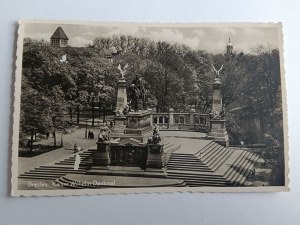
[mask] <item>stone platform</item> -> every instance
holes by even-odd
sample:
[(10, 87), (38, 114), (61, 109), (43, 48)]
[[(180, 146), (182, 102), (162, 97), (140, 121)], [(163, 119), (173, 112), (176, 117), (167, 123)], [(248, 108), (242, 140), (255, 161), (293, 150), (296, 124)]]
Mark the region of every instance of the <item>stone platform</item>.
[(115, 126), (112, 131), (111, 136), (112, 139), (120, 139), (120, 141), (128, 139), (134, 139), (139, 141), (142, 143), (147, 143), (148, 138), (152, 135), (153, 128), (151, 122), (151, 111), (144, 110), (140, 110), (137, 112), (129, 112), (126, 116), (120, 117), (116, 117), (114, 118), (115, 124)]

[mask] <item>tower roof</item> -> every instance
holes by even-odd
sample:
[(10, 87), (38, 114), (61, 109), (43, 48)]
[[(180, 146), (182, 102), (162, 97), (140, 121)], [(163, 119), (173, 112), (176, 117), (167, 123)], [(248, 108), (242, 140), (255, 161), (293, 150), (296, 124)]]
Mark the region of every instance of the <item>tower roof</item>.
[(69, 40), (69, 39), (62, 28), (60, 27), (58, 27), (53, 34), (50, 39), (60, 39)]
[(229, 41), (227, 45), (228, 46), (233, 46), (229, 37)]

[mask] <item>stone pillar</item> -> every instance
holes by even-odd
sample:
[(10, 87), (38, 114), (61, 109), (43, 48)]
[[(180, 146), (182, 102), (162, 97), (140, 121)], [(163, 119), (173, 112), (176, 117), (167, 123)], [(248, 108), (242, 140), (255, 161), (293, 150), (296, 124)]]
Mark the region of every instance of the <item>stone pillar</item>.
[(190, 128), (193, 129), (194, 129), (195, 122), (194, 117), (195, 113), (195, 109), (190, 109), (189, 113), (190, 115)]
[(115, 133), (124, 133), (126, 118), (123, 114), (123, 116), (120, 115), (121, 112), (122, 114), (125, 107), (127, 104), (127, 96), (126, 85), (126, 81), (123, 79), (122, 79), (118, 81), (117, 99), (116, 108), (116, 115), (114, 118), (114, 125), (115, 123), (114, 129), (113, 129)]
[(150, 125), (152, 128), (153, 124), (153, 118), (154, 120), (153, 115), (153, 110), (149, 108), (147, 109), (150, 113), (151, 111), (150, 118)]
[(119, 112), (123, 112), (124, 108), (127, 104), (127, 97), (126, 86), (126, 82), (123, 78), (122, 80), (119, 80), (118, 83), (117, 100), (116, 108), (116, 112), (121, 111)]
[(210, 126), (208, 135), (208, 139), (211, 139), (220, 144), (226, 147), (230, 146), (229, 145), (229, 138), (226, 129), (226, 120), (219, 115), (222, 110), (222, 100), (221, 87), (221, 83), (219, 78), (216, 78), (213, 84), (213, 102), (212, 109), (211, 113), (212, 113), (210, 121)]
[(214, 80), (213, 87), (213, 100), (212, 109), (212, 113), (217, 112), (221, 112), (222, 108), (222, 101), (221, 86), (221, 82), (219, 78), (217, 78)]
[(169, 129), (175, 128), (174, 127), (174, 110), (175, 109), (171, 108), (169, 110)]

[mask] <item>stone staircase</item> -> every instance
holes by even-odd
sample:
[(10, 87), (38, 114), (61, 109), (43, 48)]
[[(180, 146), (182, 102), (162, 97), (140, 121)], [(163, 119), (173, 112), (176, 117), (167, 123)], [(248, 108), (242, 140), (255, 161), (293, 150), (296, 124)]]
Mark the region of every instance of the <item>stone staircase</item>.
[(32, 179), (51, 180), (55, 180), (67, 174), (85, 174), (86, 172), (92, 165), (93, 154), (95, 153), (96, 149), (87, 149), (79, 153), (80, 158), (81, 156), (81, 161), (78, 170), (74, 170), (75, 158), (76, 154), (74, 154), (67, 158), (60, 161), (58, 161), (39, 166), (39, 167), (30, 170), (20, 175), (19, 174), (19, 178)]
[[(198, 144), (193, 145), (194, 150), (186, 151), (188, 146), (184, 144), (176, 144), (167, 142), (164, 146), (165, 156), (168, 162), (167, 167), (167, 179), (171, 179), (182, 180), (175, 186), (213, 186), (217, 187), (232, 186), (242, 186), (253, 168), (255, 163), (258, 159), (258, 156), (245, 150), (226, 148), (212, 141), (203, 140), (199, 140)], [(92, 160), (96, 149), (88, 149), (80, 152), (81, 161), (78, 170), (74, 170), (75, 159), (76, 153), (64, 159), (49, 163), (27, 171), (19, 176), (19, 178), (29, 179), (54, 180), (65, 187), (76, 188), (84, 188), (82, 187), (74, 187), (66, 175), (69, 174), (86, 174), (89, 169), (93, 166)], [(117, 171), (110, 175), (121, 176), (150, 177), (150, 178), (161, 177), (154, 173), (149, 173), (145, 176), (145, 170), (139, 174), (135, 171)], [(98, 188), (92, 186), (89, 188)]]
[(170, 160), (167, 165), (167, 178), (182, 179), (186, 182), (188, 186), (242, 186), (258, 158), (258, 156), (245, 150), (234, 150), (220, 145), (212, 141), (209, 142), (197, 152), (187, 153), (182, 153), (181, 150), (178, 154), (176, 151), (172, 153)]

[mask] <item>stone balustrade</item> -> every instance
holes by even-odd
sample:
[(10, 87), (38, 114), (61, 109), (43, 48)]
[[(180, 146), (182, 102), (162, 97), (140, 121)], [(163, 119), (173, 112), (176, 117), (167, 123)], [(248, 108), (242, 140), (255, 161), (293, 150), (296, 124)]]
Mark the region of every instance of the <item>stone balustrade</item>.
[(154, 124), (158, 124), (160, 129), (163, 130), (196, 130), (202, 132), (208, 132), (209, 130), (209, 116), (208, 114), (204, 114), (196, 113), (193, 109), (189, 112), (179, 113), (173, 112), (175, 111), (171, 109), (169, 113), (153, 113), (152, 116), (152, 123)]

